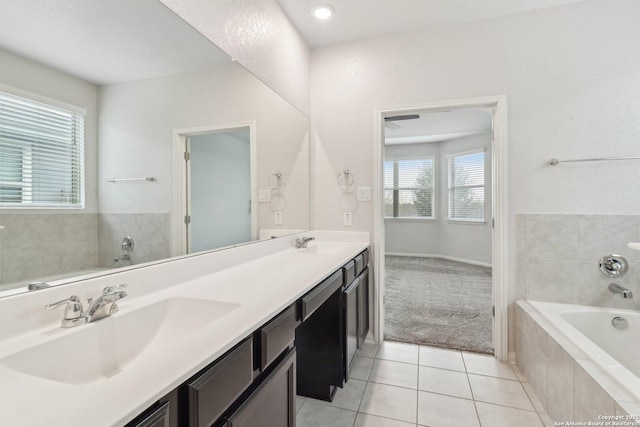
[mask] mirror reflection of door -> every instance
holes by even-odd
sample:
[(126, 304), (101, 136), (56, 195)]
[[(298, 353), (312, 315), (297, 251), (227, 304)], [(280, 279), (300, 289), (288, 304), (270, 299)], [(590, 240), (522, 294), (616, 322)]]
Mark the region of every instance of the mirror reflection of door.
[(242, 128), (228, 131), (194, 135), (187, 138), (188, 165), (187, 169), (188, 193), (187, 201), (190, 220), (187, 221), (188, 253), (214, 249), (249, 241), (252, 237), (251, 222), (251, 178), (250, 133), (249, 128)]

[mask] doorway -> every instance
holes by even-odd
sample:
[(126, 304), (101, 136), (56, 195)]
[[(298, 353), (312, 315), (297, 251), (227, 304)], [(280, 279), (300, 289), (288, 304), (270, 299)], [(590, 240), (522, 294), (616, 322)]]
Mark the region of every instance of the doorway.
[(251, 124), (176, 130), (174, 133), (177, 147), (178, 164), (177, 197), (177, 213), (175, 223), (179, 255), (217, 249), (247, 242), (255, 239), (257, 221), (255, 189), (255, 146)]
[[(506, 240), (506, 98), (498, 96), (377, 111), (378, 139), (376, 146), (376, 199), (374, 241), (377, 267), (374, 319), (376, 341), (396, 338), (397, 316), (402, 317), (407, 330), (402, 332), (414, 341), (416, 330), (426, 329), (441, 337), (431, 345), (490, 353), (502, 360), (507, 358)], [(464, 342), (456, 342), (465, 325), (484, 324), (484, 347), (471, 348)], [(474, 120), (482, 125), (474, 130), (471, 126), (450, 127), (456, 117), (473, 126)], [(431, 133), (417, 132), (422, 119), (430, 122)], [(469, 328), (468, 339), (478, 334)], [(403, 302), (408, 305), (406, 309), (397, 309)], [(448, 320), (453, 328), (442, 328)]]
[(488, 108), (460, 108), (443, 111), (417, 111), (407, 114), (386, 116), (384, 133), (385, 281), (385, 328), (384, 339), (451, 349), (493, 354), (492, 325), (491, 252), (491, 187), (492, 110)]

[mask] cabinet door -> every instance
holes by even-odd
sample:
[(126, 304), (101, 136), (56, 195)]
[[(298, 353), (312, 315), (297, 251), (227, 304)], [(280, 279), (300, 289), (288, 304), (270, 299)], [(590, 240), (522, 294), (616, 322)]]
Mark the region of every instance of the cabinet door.
[(369, 276), (368, 268), (365, 268), (360, 277), (360, 283), (358, 289), (358, 348), (360, 348), (365, 340), (369, 330)]
[(360, 279), (356, 278), (352, 283), (351, 286), (344, 291), (344, 300), (345, 332), (344, 336), (345, 342), (345, 357), (344, 361), (345, 379), (349, 379), (349, 368), (357, 350), (358, 342), (358, 296)]
[(342, 386), (344, 378), (344, 322), (343, 291), (339, 288), (330, 296), (308, 317), (295, 329), (295, 344), (297, 351), (297, 391), (303, 396), (330, 401), (335, 393), (335, 386)]
[(125, 427), (172, 427), (170, 421), (170, 417), (169, 408), (170, 402), (166, 401), (158, 407), (150, 410), (146, 413), (137, 418)]
[(295, 349), (292, 349), (287, 355), (233, 414), (227, 418), (227, 427), (261, 427), (266, 426), (295, 427), (295, 398), (296, 394), (295, 365)]

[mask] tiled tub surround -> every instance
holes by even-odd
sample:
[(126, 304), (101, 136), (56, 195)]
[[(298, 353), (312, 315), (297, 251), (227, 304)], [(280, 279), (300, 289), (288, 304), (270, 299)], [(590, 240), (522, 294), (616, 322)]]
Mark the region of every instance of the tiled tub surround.
[[(43, 281), (49, 282), (68, 277), (72, 277), (107, 268), (116, 268), (163, 259), (170, 256), (169, 245), (169, 213), (124, 213), (114, 214), (78, 213), (49, 213), (0, 213), (0, 242), (0, 291), (26, 285), (30, 281)], [(135, 241), (134, 251), (130, 253), (131, 260), (114, 263), (113, 258), (123, 253), (121, 246), (122, 239), (128, 235), (133, 236)]]
[(0, 232), (0, 291), (5, 284), (7, 288), (12, 284), (30, 281), (36, 278), (45, 278), (75, 271), (84, 271), (98, 268), (98, 252), (97, 213), (49, 213), (44, 214), (40, 213), (0, 213), (0, 225), (4, 227)]
[[(128, 296), (120, 302), (120, 311), (112, 316), (120, 317), (169, 298), (186, 298), (209, 299), (237, 304), (237, 308), (183, 337), (152, 357), (145, 355), (132, 362), (115, 375), (83, 385), (68, 384), (19, 373), (0, 364), (0, 425), (21, 426), (47, 425), (65, 427), (84, 426), (89, 418), (95, 426), (122, 426), (160, 398), (217, 358), (311, 289), (327, 276), (369, 245), (369, 233), (322, 232), (316, 231), (303, 234), (317, 237), (308, 246), (329, 245), (327, 253), (301, 252), (292, 247), (296, 236), (264, 241), (225, 250), (182, 258), (146, 267), (117, 270), (112, 274), (66, 285), (0, 299), (0, 359), (53, 338), (58, 335), (74, 334), (74, 328), (63, 330), (59, 327), (63, 312), (46, 310), (43, 305), (77, 294), (83, 301), (100, 294), (104, 287), (128, 282)], [(99, 320), (106, 329), (110, 318)], [(42, 363), (52, 363), (51, 359), (45, 359)]]
[[(99, 213), (98, 218), (99, 266), (105, 268), (114, 268), (158, 260), (170, 257), (170, 241), (169, 237), (170, 229), (170, 213)], [(135, 246), (132, 252), (122, 252), (121, 247), (122, 240), (126, 235), (134, 238)], [(120, 261), (116, 263), (113, 258), (124, 253), (128, 253), (132, 258), (128, 261)]]
[[(564, 305), (519, 301), (515, 304), (516, 326), (516, 341), (515, 345), (517, 366), (528, 381), (552, 421), (572, 421), (593, 422), (604, 421), (598, 416), (613, 416), (640, 415), (640, 400), (636, 397), (638, 390), (632, 392), (613, 379), (601, 364), (606, 363), (606, 358), (593, 351), (588, 339), (566, 322), (552, 323), (557, 311), (586, 310), (586, 307)], [(628, 338), (626, 345), (630, 354), (638, 354), (639, 339)], [(578, 347), (582, 340), (583, 348)]]
[[(516, 286), (513, 300), (528, 300), (635, 309), (639, 308), (638, 299), (624, 299), (608, 290), (609, 283), (614, 282), (631, 290), (635, 295), (640, 295), (640, 252), (627, 247), (628, 243), (639, 241), (640, 215), (588, 215), (566, 214), (518, 214), (516, 218), (517, 255)], [(601, 257), (610, 254), (618, 254), (624, 256), (629, 263), (628, 273), (621, 279), (611, 279), (600, 272), (598, 263)]]

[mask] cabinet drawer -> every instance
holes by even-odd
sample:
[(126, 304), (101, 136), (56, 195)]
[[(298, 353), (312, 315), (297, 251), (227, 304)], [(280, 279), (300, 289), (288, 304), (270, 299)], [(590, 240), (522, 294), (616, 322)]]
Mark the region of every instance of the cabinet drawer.
[(343, 282), (342, 277), (343, 277), (342, 270), (339, 270), (333, 274), (322, 282), (311, 291), (301, 298), (301, 320), (305, 320), (316, 310), (337, 290), (341, 287)]
[(364, 267), (363, 268), (368, 266), (370, 258), (370, 250), (367, 248), (362, 252), (363, 260)]
[(170, 402), (167, 401), (162, 404), (156, 408), (152, 409), (145, 413), (140, 416), (130, 423), (125, 426), (128, 427), (171, 427), (169, 416), (169, 408)]
[(260, 344), (259, 349), (260, 353), (259, 362), (260, 360), (259, 368), (262, 371), (295, 340), (295, 329), (300, 322), (297, 320), (295, 306), (291, 306), (260, 329), (259, 334), (259, 338)]
[(354, 260), (351, 260), (351, 261), (344, 265), (342, 268), (344, 278), (343, 285), (345, 286), (349, 286), (352, 282), (356, 276), (355, 269), (355, 264)]
[(187, 384), (188, 391), (189, 427), (210, 427), (223, 413), (242, 393), (252, 382), (253, 378), (252, 367), (252, 339), (247, 339), (235, 349), (207, 369)]
[(365, 266), (364, 262), (364, 258), (363, 254), (359, 254), (359, 255), (355, 257), (354, 261), (355, 265), (355, 276), (356, 276), (360, 275), (363, 270)]

